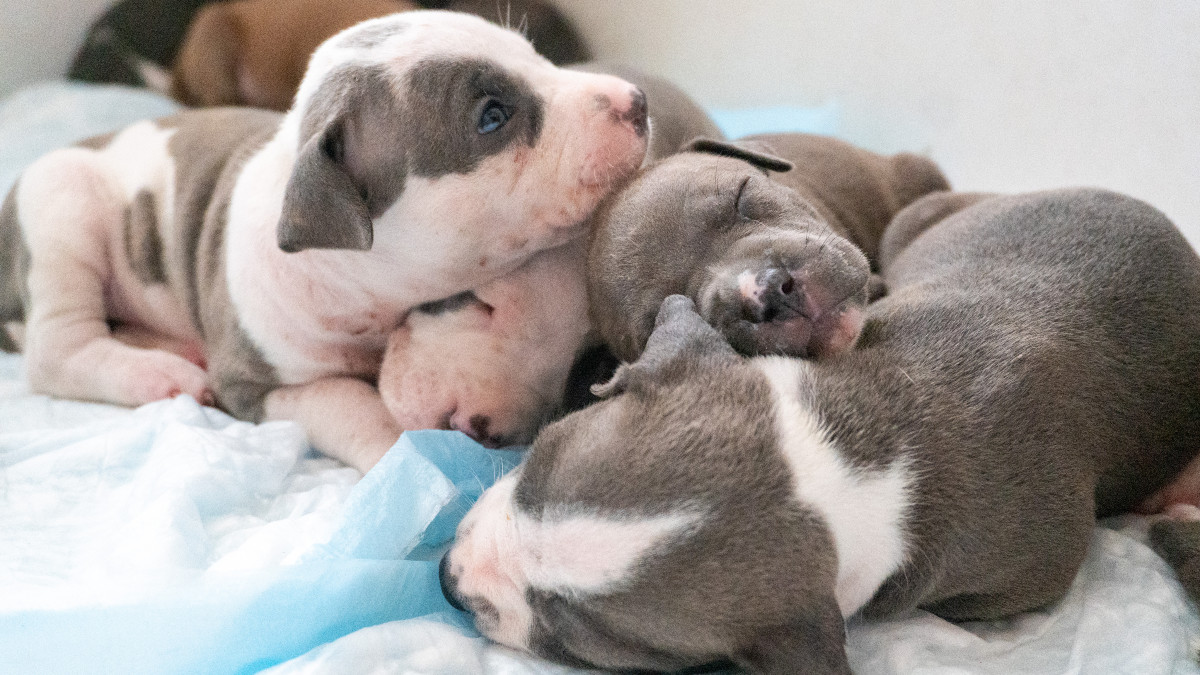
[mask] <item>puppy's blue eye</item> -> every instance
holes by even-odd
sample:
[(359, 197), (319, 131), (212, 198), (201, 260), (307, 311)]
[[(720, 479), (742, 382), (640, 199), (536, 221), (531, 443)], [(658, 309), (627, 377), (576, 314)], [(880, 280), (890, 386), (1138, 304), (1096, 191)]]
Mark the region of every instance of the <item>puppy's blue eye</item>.
[(481, 112), (478, 122), (477, 129), (480, 134), (488, 134), (496, 131), (503, 127), (509, 120), (511, 116), (511, 112), (505, 106), (495, 99), (489, 99), (485, 104)]

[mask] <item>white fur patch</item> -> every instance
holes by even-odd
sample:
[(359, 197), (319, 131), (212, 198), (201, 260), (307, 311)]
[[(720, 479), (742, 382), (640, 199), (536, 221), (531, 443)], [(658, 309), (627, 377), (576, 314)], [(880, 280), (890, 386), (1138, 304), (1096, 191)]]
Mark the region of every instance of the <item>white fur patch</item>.
[(589, 514), (569, 514), (540, 521), (518, 517), (517, 530), (521, 545), (522, 564), (531, 586), (567, 595), (603, 594), (616, 590), (627, 580), (646, 556), (669, 540), (690, 529), (698, 519), (698, 514), (681, 512), (656, 517), (623, 519)]
[(851, 616), (872, 597), (879, 587), (906, 559), (903, 521), (909, 503), (908, 494), (909, 478), (906, 463), (897, 460), (885, 471), (865, 471), (849, 466), (830, 442), (818, 419), (800, 398), (809, 365), (801, 361), (780, 357), (755, 358), (755, 365), (763, 372), (772, 388), (780, 444), (794, 477), (795, 492), (799, 500), (822, 514), (834, 540), (838, 558), (838, 576), (835, 594), (843, 616)]
[(488, 489), (459, 525), (456, 543), (449, 555), (451, 572), (457, 576), (460, 595), (484, 600), (494, 611), (483, 612), (476, 616), (478, 628), (490, 639), (520, 649), (526, 649), (533, 614), (526, 600), (527, 589), (535, 588), (570, 596), (608, 593), (618, 589), (629, 579), (640, 562), (671, 539), (690, 530), (703, 515), (695, 511), (682, 511), (655, 517), (626, 518), (573, 512), (547, 514), (542, 520), (517, 511), (512, 498), (521, 471), (517, 469)]

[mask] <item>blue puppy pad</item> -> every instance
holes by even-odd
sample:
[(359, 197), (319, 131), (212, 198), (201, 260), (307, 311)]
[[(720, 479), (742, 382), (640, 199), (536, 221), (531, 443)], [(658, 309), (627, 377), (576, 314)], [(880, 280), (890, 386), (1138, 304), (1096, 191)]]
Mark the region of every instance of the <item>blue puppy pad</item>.
[(341, 525), (328, 542), (315, 555), (336, 558), (402, 560), (419, 548), (433, 549), (450, 541), (461, 518), (484, 490), (520, 462), (523, 453), (511, 450), (487, 450), (459, 432), (415, 431), (406, 433), (375, 467), (364, 476), (347, 500)]
[(707, 110), (711, 117), (727, 138), (735, 139), (754, 134), (775, 133), (806, 133), (833, 136), (839, 134), (840, 108), (836, 102), (830, 101), (816, 107), (783, 106), (744, 108), (719, 108)]
[(166, 97), (147, 90), (115, 85), (99, 85), (76, 82), (46, 82), (27, 87), (0, 101), (0, 147), (5, 148), (0, 158), (0, 192), (6, 193), (24, 168), (44, 154), (87, 138), (120, 129), (142, 119), (162, 117), (176, 113), (182, 106)]
[[(460, 517), (488, 485), (520, 463), (521, 452), (486, 450), (458, 432), (407, 432), (374, 469), (348, 491), (327, 542), (301, 553), (296, 564), (163, 565), (152, 570), (171, 580), (128, 592), (116, 586), (109, 597), (72, 602), (54, 601), (0, 609), (0, 673), (253, 673), (304, 654), (366, 627), (421, 618), (452, 626), (465, 637), (475, 636), (465, 616), (452, 610), (441, 594), (434, 549), (447, 543)], [(81, 434), (108, 448), (101, 457), (104, 480), (115, 482), (114, 498), (149, 512), (162, 498), (149, 493), (144, 505), (136, 500), (145, 490), (124, 490), (120, 483), (135, 487), (145, 474), (135, 456), (146, 456), (145, 466), (153, 468), (173, 456), (185, 459), (192, 482), (178, 483), (197, 522), (180, 533), (196, 548), (219, 548), (220, 518), (267, 518), (269, 510), (253, 513), (259, 500), (290, 490), (293, 496), (276, 502), (292, 510), (313, 494), (291, 485), (264, 486), (262, 478), (252, 481), (265, 489), (261, 496), (193, 500), (186, 494), (212, 495), (212, 490), (197, 492), (194, 486), (209, 485), (214, 471), (223, 476), (229, 455), (236, 458), (271, 457), (281, 438), (299, 430), (234, 422), (185, 398), (144, 407), (125, 420), (102, 423), (60, 434), (60, 449), (25, 445), (24, 433), (0, 438), (1, 458), (13, 463), (50, 462), (60, 468), (78, 464), (82, 476), (97, 461), (71, 448)], [(119, 466), (131, 465), (128, 478), (111, 461), (123, 458)], [(273, 476), (297, 475), (280, 465)], [(164, 429), (175, 429), (172, 439), (163, 437)], [(188, 455), (193, 442), (199, 442), (198, 452)], [(164, 470), (179, 470), (174, 460)], [(279, 451), (283, 460), (294, 450)], [(412, 559), (424, 549), (424, 559)], [(180, 494), (175, 488), (161, 494)]]

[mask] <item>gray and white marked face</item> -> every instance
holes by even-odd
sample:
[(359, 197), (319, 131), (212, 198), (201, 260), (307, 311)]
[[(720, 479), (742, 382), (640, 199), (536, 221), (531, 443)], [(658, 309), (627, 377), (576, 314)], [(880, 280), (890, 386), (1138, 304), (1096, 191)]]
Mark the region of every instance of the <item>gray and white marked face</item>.
[[(314, 247), (368, 248), (436, 275), (464, 269), (502, 271), (538, 251), (578, 235), (578, 226), (613, 185), (633, 172), (643, 161), (647, 140), (646, 101), (640, 90), (620, 78), (559, 69), (537, 54), (521, 35), (472, 16), (433, 11), (404, 13), (365, 22), (330, 39), (314, 55), (284, 132), (294, 129), (299, 155), (284, 207), (285, 222), (291, 213), (327, 213), (324, 230), (280, 237), (286, 251)], [(365, 236), (336, 231), (355, 219), (366, 219)], [(337, 191), (337, 200), (320, 193)]]
[[(866, 256), (849, 241), (835, 233), (818, 211), (794, 190), (775, 181), (754, 165), (739, 159), (687, 151), (648, 168), (602, 207), (606, 234), (593, 242), (592, 257), (612, 261), (612, 271), (592, 274), (593, 311), (606, 314), (613, 325), (627, 327), (625, 340), (610, 338), (624, 358), (636, 356), (652, 330), (654, 317), (663, 298), (673, 293), (685, 293), (696, 301), (701, 315), (740, 353), (751, 355), (825, 356), (842, 352), (851, 346), (861, 330), (870, 270)], [(638, 279), (634, 292), (624, 292), (625, 277)]]
[[(767, 671), (770, 660), (799, 651), (804, 659), (844, 660), (842, 619), (837, 586), (839, 567), (832, 536), (821, 511), (797, 498), (793, 469), (779, 440), (772, 386), (760, 365), (740, 359), (705, 325), (710, 337), (677, 346), (677, 355), (665, 358), (653, 343), (642, 360), (617, 375), (616, 395), (550, 425), (540, 433), (524, 465), (489, 489), (461, 523), (457, 541), (443, 561), (443, 585), (448, 597), (474, 614), (480, 631), (493, 640), (563, 663), (606, 668), (668, 671), (725, 661)], [(801, 442), (821, 445), (816, 432)]]

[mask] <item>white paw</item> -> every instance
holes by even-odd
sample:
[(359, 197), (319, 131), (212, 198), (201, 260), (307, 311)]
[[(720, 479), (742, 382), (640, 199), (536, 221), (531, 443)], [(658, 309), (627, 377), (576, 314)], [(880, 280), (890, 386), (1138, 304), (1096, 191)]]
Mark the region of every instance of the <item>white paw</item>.
[(127, 403), (135, 406), (184, 394), (190, 395), (203, 405), (214, 406), (215, 398), (209, 386), (207, 373), (197, 365), (179, 355), (159, 350), (139, 350), (127, 365), (125, 398)]

